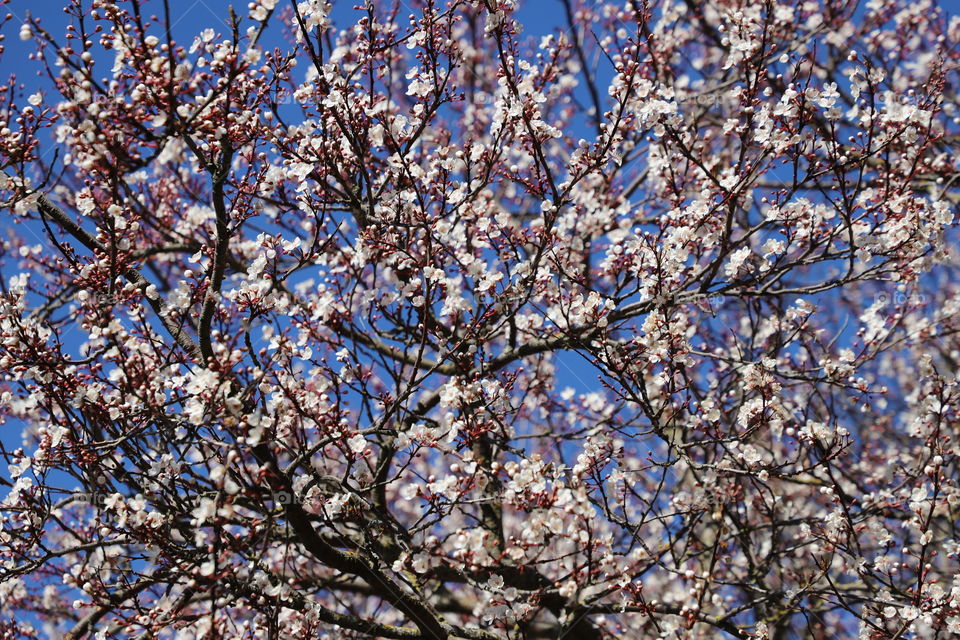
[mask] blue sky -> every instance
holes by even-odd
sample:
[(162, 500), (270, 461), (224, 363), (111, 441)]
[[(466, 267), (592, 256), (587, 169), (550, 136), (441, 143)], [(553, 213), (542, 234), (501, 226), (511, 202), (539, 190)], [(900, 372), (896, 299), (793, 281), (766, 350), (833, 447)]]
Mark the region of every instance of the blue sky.
[[(32, 8), (35, 16), (40, 18), (49, 31), (62, 37), (69, 18), (59, 8), (62, 3), (57, 0), (28, 1), (15, 0), (7, 9), (16, 17), (5, 29), (5, 51), (2, 60), (5, 69), (16, 71), (27, 86), (25, 94), (48, 85), (45, 79), (33, 76), (33, 71), (39, 67), (25, 61), (32, 48), (32, 43), (21, 42), (17, 36), (20, 24), (27, 16), (26, 9)], [(182, 44), (189, 44), (198, 33), (209, 27), (224, 31), (228, 5), (232, 4), (245, 11), (246, 0), (170, 0), (177, 16), (173, 26), (174, 37)], [(534, 40), (563, 26), (565, 21), (562, 3), (558, 0), (528, 0), (523, 2), (518, 17), (525, 26), (525, 34)], [(600, 389), (597, 379), (597, 373), (579, 354), (568, 352), (558, 356), (558, 371), (561, 387), (570, 386), (581, 392)], [(342, 0), (335, 3), (334, 22), (339, 28), (351, 24), (361, 13), (353, 9), (352, 5), (360, 0)], [(12, 423), (0, 428), (0, 441), (7, 447), (19, 446), (20, 440), (19, 425)], [(263, 42), (265, 46), (282, 45), (276, 26), (266, 32)], [(600, 94), (605, 95), (605, 81), (609, 72), (605, 61), (601, 61)], [(951, 14), (960, 11), (960, 3), (956, 0), (945, 0), (941, 3)], [(154, 0), (146, 5), (158, 13), (162, 13), (162, 2)], [(51, 154), (56, 147), (49, 141), (44, 144), (45, 153)], [(8, 477), (6, 468), (0, 464), (0, 474)], [(585, 129), (583, 136), (591, 136), (590, 132)], [(7, 278), (11, 273), (2, 273), (2, 277)], [(46, 242), (38, 238), (46, 247)]]
[[(17, 36), (20, 26), (31, 10), (47, 30), (61, 38), (69, 19), (62, 9), (63, 2), (59, 0), (45, 0), (41, 3), (28, 0), (15, 0), (7, 8), (15, 17), (5, 28), (4, 52), (2, 61), (6, 69), (16, 70), (25, 85), (25, 95), (49, 85), (45, 78), (33, 75), (40, 65), (25, 60), (32, 50), (32, 42), (22, 42)], [(210, 26), (222, 32), (225, 28), (230, 4), (245, 12), (246, 2), (242, 0), (169, 0), (176, 16), (172, 26), (175, 39), (182, 44), (189, 44), (197, 34)], [(517, 16), (524, 27), (526, 36), (535, 42), (546, 34), (565, 27), (564, 4), (559, 0), (527, 0), (522, 2)], [(572, 386), (580, 392), (598, 388), (597, 373), (576, 353), (565, 353), (559, 357), (559, 367), (563, 386)], [(363, 13), (353, 8), (361, 0), (339, 0), (334, 3), (333, 19), (336, 26), (343, 27), (352, 23)], [(266, 46), (283, 46), (277, 26), (273, 26), (265, 33), (262, 43)], [(606, 94), (604, 87), (610, 73), (609, 64), (601, 58), (599, 66), (599, 90), (602, 96)], [(0, 430), (0, 441), (6, 444), (19, 440), (19, 436), (12, 434), (11, 425)], [(159, 0), (152, 0), (146, 3), (147, 13), (163, 13), (163, 3)], [(940, 3), (952, 14), (960, 10), (960, 3), (953, 0)], [(42, 153), (49, 159), (56, 148), (52, 141), (45, 141)], [(584, 126), (584, 138), (592, 133)], [(37, 241), (47, 245), (38, 232)], [(590, 101), (582, 94), (584, 105)], [(280, 6), (285, 5), (287, 0), (280, 0)], [(13, 274), (2, 273), (4, 279)], [(21, 225), (21, 232), (30, 232)], [(85, 0), (84, 5), (89, 7), (89, 0)]]
[[(17, 74), (25, 97), (39, 89), (48, 94), (47, 103), (56, 103), (56, 95), (49, 95), (50, 82), (44, 75), (38, 74), (42, 67), (37, 61), (27, 59), (35, 51), (33, 41), (23, 42), (19, 37), (20, 26), (30, 17), (38, 19), (43, 27), (63, 44), (66, 27), (73, 19), (62, 9), (66, 0), (45, 0), (41, 3), (24, 0), (15, 0), (6, 8), (14, 18), (3, 27), (4, 51), (0, 61), (5, 68)], [(224, 33), (227, 28), (228, 9), (231, 4), (245, 11), (246, 2), (221, 0), (171, 0), (170, 4), (176, 17), (172, 26), (174, 39), (187, 47), (199, 33), (208, 27)], [(524, 35), (533, 42), (560, 27), (566, 20), (560, 0), (544, 1), (524, 2), (518, 15), (524, 26)], [(559, 354), (556, 363), (560, 387), (571, 387), (581, 393), (600, 389), (596, 372), (582, 356), (572, 352)], [(343, 28), (354, 23), (363, 13), (353, 8), (354, 0), (334, 1), (333, 22), (336, 27)], [(8, 450), (22, 446), (22, 425), (16, 420), (0, 426), (0, 443)], [(30, 242), (49, 246), (41, 227), (20, 224), (15, 230)], [(265, 47), (287, 47), (275, 24), (265, 32), (261, 42)], [(83, 335), (66, 328), (61, 337), (67, 349), (78, 349)], [(47, 161), (52, 159), (57, 148), (53, 140), (42, 140), (41, 155)], [(159, 0), (151, 0), (146, 3), (146, 15), (163, 13), (163, 3)], [(16, 273), (8, 265), (0, 274), (6, 280)], [(112, 52), (101, 52), (108, 69), (113, 59)], [(0, 476), (9, 478), (5, 463), (0, 465)], [(0, 229), (10, 223), (0, 219)], [(89, 8), (89, 0), (82, 3)], [(281, 7), (287, 0), (280, 0)]]
[[(32, 50), (32, 42), (22, 42), (17, 35), (21, 24), (31, 10), (48, 31), (61, 38), (70, 19), (61, 8), (64, 3), (59, 0), (45, 0), (41, 3), (24, 0), (15, 0), (7, 8), (15, 17), (5, 28), (5, 51), (2, 58), (5, 68), (15, 70), (25, 85), (25, 95), (49, 85), (45, 78), (32, 75), (39, 67), (36, 62), (28, 62), (26, 58)], [(210, 27), (224, 32), (230, 4), (238, 7), (238, 11), (246, 11), (246, 2), (242, 0), (169, 0), (176, 16), (172, 26), (175, 39), (182, 44), (189, 44), (198, 33)], [(562, 0), (527, 0), (522, 2), (517, 16), (524, 27), (526, 36), (535, 42), (544, 35), (565, 28), (565, 14)], [(596, 371), (579, 355), (570, 352), (559, 355), (558, 366), (562, 386), (570, 386), (581, 392), (599, 388)], [(361, 0), (339, 0), (334, 3), (333, 19), (335, 25), (341, 28), (353, 23), (363, 13), (353, 8)], [(267, 47), (285, 46), (275, 24), (265, 34), (261, 42)], [(602, 96), (606, 94), (604, 87), (610, 73), (609, 63), (601, 58), (599, 62), (599, 90)], [(11, 433), (14, 424), (0, 429), (0, 441), (8, 445), (19, 441), (19, 435)], [(146, 3), (147, 13), (163, 13), (163, 3), (159, 0), (151, 0)], [(56, 148), (52, 141), (45, 141), (42, 153), (49, 159)], [(942, 5), (952, 12), (960, 11), (960, 2), (943, 2)], [(582, 104), (590, 103), (585, 94), (585, 87), (580, 86)], [(584, 124), (584, 138), (593, 135)], [(37, 229), (37, 241), (47, 245)], [(20, 225), (19, 230), (29, 234), (29, 230)], [(8, 278), (12, 273), (3, 273), (1, 277)], [(284, 6), (288, 0), (280, 0), (280, 6)], [(84, 5), (89, 6), (89, 0), (85, 0)]]
[[(50, 88), (49, 79), (35, 73), (41, 69), (40, 63), (27, 59), (34, 50), (33, 41), (23, 42), (18, 36), (21, 25), (31, 16), (40, 20), (43, 27), (63, 43), (63, 36), (71, 18), (61, 9), (66, 0), (44, 0), (40, 2), (16, 0), (5, 8), (14, 17), (3, 29), (5, 50), (0, 61), (6, 70), (16, 73), (23, 86), (23, 97), (40, 89), (47, 93)], [(200, 32), (209, 27), (225, 32), (228, 8), (231, 4), (245, 12), (246, 2), (242, 0), (169, 0), (177, 16), (172, 26), (174, 40), (188, 46)], [(520, 13), (528, 37), (536, 40), (560, 25), (563, 15), (561, 2), (554, 2), (556, 10), (543, 11), (544, 3), (526, 2)], [(582, 392), (598, 388), (596, 373), (578, 354), (570, 353), (561, 355), (558, 365), (562, 386), (570, 386)], [(7, 451), (22, 446), (22, 423), (12, 420), (0, 427), (0, 442)], [(334, 2), (333, 24), (341, 28), (351, 24), (363, 14), (353, 9), (354, 0)], [(18, 225), (16, 232), (46, 247), (48, 243), (39, 226), (32, 229), (27, 225)], [(278, 28), (274, 26), (266, 31), (260, 43), (267, 47), (287, 45), (281, 39)], [(67, 348), (77, 348), (82, 337), (80, 333), (67, 331), (63, 337)], [(52, 160), (56, 146), (53, 140), (44, 140), (41, 152), (45, 160)], [(147, 2), (147, 13), (163, 14), (163, 5), (160, 0)], [(75, 483), (67, 477), (49, 478), (68, 487)], [(0, 459), (0, 476), (9, 479), (9, 471)], [(0, 274), (6, 280), (15, 274), (9, 267)], [(103, 54), (108, 69), (112, 61), (112, 54), (107, 52)], [(10, 224), (8, 220), (0, 220), (0, 229)], [(52, 104), (57, 100), (52, 94), (46, 101)], [(36, 619), (25, 619), (20, 621), (38, 623)], [(86, 0), (83, 4), (89, 8), (90, 2)]]

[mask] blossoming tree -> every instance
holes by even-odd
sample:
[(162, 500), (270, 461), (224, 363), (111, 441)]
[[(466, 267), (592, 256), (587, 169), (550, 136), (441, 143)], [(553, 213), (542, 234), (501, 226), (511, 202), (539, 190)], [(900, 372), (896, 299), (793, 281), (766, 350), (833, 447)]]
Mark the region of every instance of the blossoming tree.
[(18, 0), (8, 5), (2, 32), (34, 47), (29, 59), (4, 53), (4, 68), (19, 73), (0, 85), (0, 184), (3, 220), (0, 361), (4, 475), (0, 519), (0, 635), (4, 638), (381, 638), (447, 640), (662, 638), (944, 638), (960, 632), (960, 385), (960, 291), (956, 248), (959, 22), (930, 0), (529, 0), (526, 7), (557, 14), (559, 22), (542, 40), (525, 35), (517, 0), (414, 0), (336, 7), (322, 1), (257, 0), (177, 42), (179, 1), (63, 0), (70, 25), (55, 31)]

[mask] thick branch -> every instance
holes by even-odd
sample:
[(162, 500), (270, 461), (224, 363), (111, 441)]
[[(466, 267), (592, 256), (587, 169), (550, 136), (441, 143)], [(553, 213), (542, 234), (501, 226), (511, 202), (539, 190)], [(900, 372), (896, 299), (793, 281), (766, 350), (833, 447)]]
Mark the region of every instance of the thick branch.
[[(130, 267), (123, 272), (123, 276), (140, 290), (164, 327), (179, 346), (196, 362), (203, 362), (201, 351), (195, 342), (184, 330), (181, 324), (173, 318), (166, 304), (158, 294), (146, 291), (151, 284), (137, 269)], [(75, 222), (59, 207), (48, 200), (44, 194), (38, 194), (37, 207), (40, 214), (54, 221), (75, 239), (92, 251), (106, 253), (107, 248)]]

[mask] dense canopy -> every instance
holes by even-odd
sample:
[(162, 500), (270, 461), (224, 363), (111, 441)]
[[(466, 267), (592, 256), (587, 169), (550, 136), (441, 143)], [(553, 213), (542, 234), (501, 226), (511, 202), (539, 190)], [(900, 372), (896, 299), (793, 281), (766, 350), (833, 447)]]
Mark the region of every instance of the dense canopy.
[(948, 638), (960, 633), (960, 385), (960, 277), (957, 246), (960, 19), (931, 0), (423, 0), (348, 2), (265, 0), (181, 20), (190, 3), (170, 0), (0, 1), (4, 80), (0, 87), (0, 408), (4, 467), (0, 491), (0, 638), (577, 640), (731, 638)]

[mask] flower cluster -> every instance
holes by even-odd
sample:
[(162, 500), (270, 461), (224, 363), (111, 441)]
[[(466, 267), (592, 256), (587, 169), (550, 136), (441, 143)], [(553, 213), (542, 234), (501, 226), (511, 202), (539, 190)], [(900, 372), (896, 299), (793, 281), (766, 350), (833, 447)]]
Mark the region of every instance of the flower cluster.
[[(177, 2), (67, 1), (65, 27), (52, 30), (43, 16), (0, 17), (0, 32), (19, 38), (0, 54), (17, 75), (0, 85), (0, 365), (3, 476), (0, 500), (0, 636), (49, 637), (306, 638), (368, 637), (483, 640), (756, 637), (930, 638), (960, 633), (960, 429), (960, 293), (957, 265), (960, 21), (933, 0), (707, 2), (557, 1), (483, 0), (372, 2), (353, 8), (322, 0), (256, 0), (201, 25), (174, 12)], [(527, 36), (530, 9), (549, 13), (543, 37)]]

